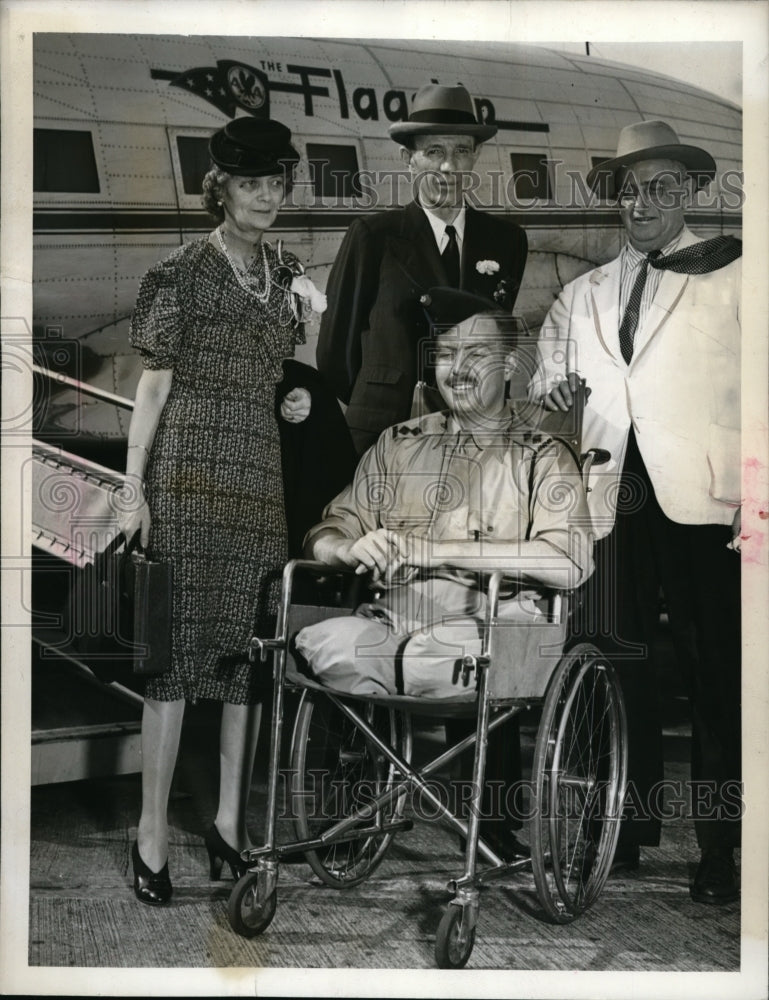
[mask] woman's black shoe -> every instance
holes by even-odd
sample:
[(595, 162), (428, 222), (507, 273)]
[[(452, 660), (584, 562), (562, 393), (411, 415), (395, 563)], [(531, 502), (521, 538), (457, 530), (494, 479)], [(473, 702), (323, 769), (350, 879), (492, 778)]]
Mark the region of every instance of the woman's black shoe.
[(132, 860), (134, 876), (134, 891), (138, 900), (149, 905), (161, 905), (166, 903), (170, 900), (173, 890), (169, 875), (167, 861), (159, 873), (152, 872), (142, 859), (139, 853), (137, 840), (132, 846)]
[(212, 824), (204, 838), (209, 857), (210, 869), (210, 879), (213, 881), (221, 879), (221, 873), (224, 862), (228, 864), (233, 877), (236, 881), (242, 877), (248, 869), (248, 865), (241, 857), (240, 853), (228, 845), (221, 836), (216, 826)]

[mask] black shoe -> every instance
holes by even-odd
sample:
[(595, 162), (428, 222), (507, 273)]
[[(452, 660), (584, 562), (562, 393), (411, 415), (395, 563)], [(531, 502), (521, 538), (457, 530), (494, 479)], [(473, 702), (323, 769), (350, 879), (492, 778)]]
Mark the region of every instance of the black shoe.
[(169, 875), (167, 861), (159, 873), (152, 872), (142, 859), (139, 853), (137, 840), (132, 846), (132, 860), (134, 876), (134, 892), (138, 900), (149, 905), (161, 905), (166, 903), (170, 900), (173, 890)]
[[(498, 830), (496, 825), (489, 827), (480, 827), (479, 835), (494, 852), (505, 861), (512, 863), (531, 856), (530, 847), (518, 840), (514, 832), (501, 825)], [(459, 835), (459, 848), (462, 853), (466, 853), (466, 838)]]
[(210, 868), (210, 881), (220, 880), (224, 862), (228, 864), (234, 880), (239, 880), (248, 869), (248, 865), (241, 857), (240, 853), (228, 845), (221, 836), (216, 826), (212, 824), (204, 838), (209, 858)]
[(638, 844), (632, 843), (625, 843), (617, 846), (611, 868), (612, 873), (617, 874), (622, 872), (635, 871), (639, 868), (640, 862), (640, 848)]
[(740, 894), (739, 881), (731, 848), (714, 847), (703, 850), (693, 884), (690, 888), (690, 895), (695, 902), (718, 905), (723, 905), (737, 900)]

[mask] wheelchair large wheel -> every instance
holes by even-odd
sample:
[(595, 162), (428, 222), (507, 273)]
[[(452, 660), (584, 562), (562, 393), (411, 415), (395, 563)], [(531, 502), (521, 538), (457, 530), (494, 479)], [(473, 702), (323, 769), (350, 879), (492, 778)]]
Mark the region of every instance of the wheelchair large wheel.
[[(297, 715), (292, 746), (292, 799), (294, 806), (296, 835), (300, 839), (314, 838), (357, 808), (368, 803), (398, 777), (394, 766), (330, 699), (320, 692), (304, 690)], [(305, 856), (310, 867), (323, 882), (336, 888), (346, 888), (363, 882), (383, 859), (394, 837), (393, 831), (332, 843), (320, 850), (308, 851)], [(357, 702), (358, 711), (384, 741), (409, 761), (411, 749), (410, 717), (404, 713), (370, 703)], [(403, 794), (375, 814), (364, 826), (398, 820), (403, 816), (407, 796)]]
[(563, 657), (551, 679), (536, 740), (533, 768), (535, 797), (532, 825), (532, 865), (539, 899), (549, 918), (558, 923), (568, 923), (595, 902), (608, 876), (615, 851), (626, 785), (627, 738), (624, 705), (614, 669), (595, 646), (580, 643)]

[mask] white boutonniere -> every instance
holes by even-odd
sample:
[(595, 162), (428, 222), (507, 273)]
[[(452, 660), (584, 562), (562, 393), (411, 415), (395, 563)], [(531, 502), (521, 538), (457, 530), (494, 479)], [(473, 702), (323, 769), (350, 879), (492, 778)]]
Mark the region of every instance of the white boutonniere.
[(476, 269), (480, 274), (487, 275), (492, 275), (500, 271), (500, 265), (497, 261), (491, 260), (481, 260), (476, 263)]

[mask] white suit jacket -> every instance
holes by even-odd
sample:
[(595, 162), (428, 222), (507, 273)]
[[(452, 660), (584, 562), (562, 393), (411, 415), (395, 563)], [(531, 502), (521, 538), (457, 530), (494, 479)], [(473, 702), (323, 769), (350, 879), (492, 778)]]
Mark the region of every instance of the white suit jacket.
[[(597, 538), (609, 532), (613, 523), (621, 472), (631, 423), (659, 504), (667, 516), (676, 522), (694, 524), (715, 523), (730, 524), (740, 500), (740, 316), (741, 260), (706, 275), (688, 275), (665, 271), (646, 318), (636, 332), (631, 363), (625, 364), (619, 346), (620, 257), (575, 279), (565, 287), (545, 319), (538, 344), (538, 371), (530, 385), (530, 397), (538, 399), (570, 370), (579, 373), (592, 391), (584, 413), (583, 450), (598, 446), (611, 452), (610, 463), (591, 471), (590, 507)], [(679, 248), (699, 241), (685, 228)]]

